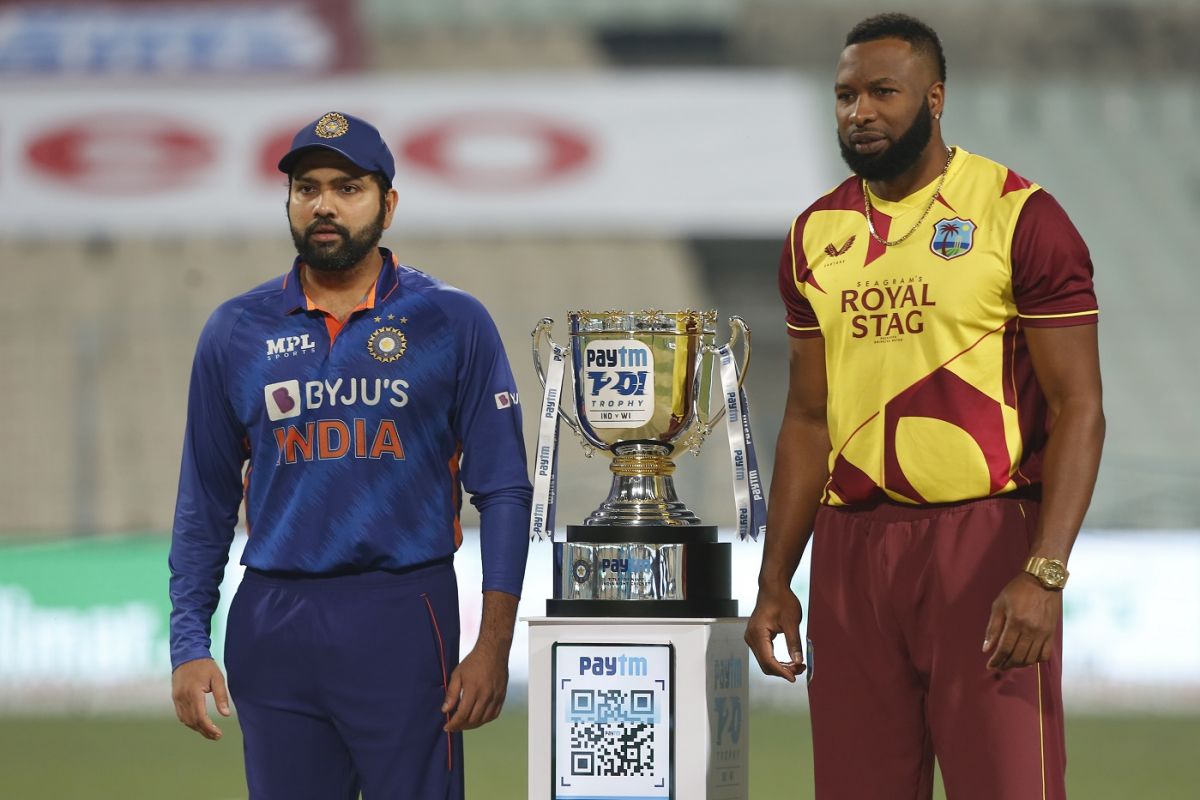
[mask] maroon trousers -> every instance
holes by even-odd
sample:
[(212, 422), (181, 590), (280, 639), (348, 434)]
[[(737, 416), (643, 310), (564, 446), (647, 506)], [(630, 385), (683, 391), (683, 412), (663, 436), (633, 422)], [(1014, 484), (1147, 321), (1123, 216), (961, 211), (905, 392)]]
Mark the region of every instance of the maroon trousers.
[(1037, 503), (1026, 499), (995, 498), (947, 506), (913, 507), (884, 504), (870, 510), (819, 509), (815, 524), (809, 616), (808, 685), (813, 732), (817, 800), (925, 800), (932, 796), (934, 755), (941, 769), (948, 800), (1060, 800), (1065, 797), (1065, 746), (1061, 694), (1061, 623), (1051, 661), (1003, 672), (986, 669), (989, 654), (980, 652), (992, 603), (1003, 587), (1022, 569), (1036, 525)]

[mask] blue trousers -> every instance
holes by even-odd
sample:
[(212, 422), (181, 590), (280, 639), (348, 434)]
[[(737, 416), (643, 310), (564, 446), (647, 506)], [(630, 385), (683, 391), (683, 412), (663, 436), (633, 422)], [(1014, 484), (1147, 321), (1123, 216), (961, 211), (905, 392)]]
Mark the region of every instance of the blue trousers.
[(230, 608), (226, 645), (229, 686), (243, 734), (246, 774), (250, 800), (357, 800), (361, 791), (364, 800), (460, 800), (463, 796), (462, 736), (442, 731), (447, 718), (440, 710), (450, 673), (458, 663), (459, 617), (456, 582), (452, 564), (444, 563), (401, 574), (374, 572), (347, 576), (300, 578), (268, 576), (248, 570)]

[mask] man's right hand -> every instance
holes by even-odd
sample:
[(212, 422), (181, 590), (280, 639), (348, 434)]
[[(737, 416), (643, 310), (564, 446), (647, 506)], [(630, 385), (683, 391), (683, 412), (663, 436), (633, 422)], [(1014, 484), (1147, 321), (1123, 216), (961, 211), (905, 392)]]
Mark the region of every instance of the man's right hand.
[[(753, 612), (748, 622), (744, 638), (758, 662), (764, 674), (777, 676), (793, 683), (805, 669), (803, 649), (801, 645), (799, 628), (803, 615), (800, 601), (789, 588), (771, 593), (760, 592)], [(773, 640), (779, 633), (783, 634), (791, 660), (787, 662), (779, 662), (774, 655)]]
[(186, 662), (174, 670), (172, 677), (172, 692), (176, 714), (180, 721), (206, 738), (215, 741), (222, 737), (222, 732), (209, 717), (206, 706), (205, 694), (213, 694), (217, 710), (223, 716), (230, 717), (229, 697), (224, 677), (213, 659), (205, 658)]

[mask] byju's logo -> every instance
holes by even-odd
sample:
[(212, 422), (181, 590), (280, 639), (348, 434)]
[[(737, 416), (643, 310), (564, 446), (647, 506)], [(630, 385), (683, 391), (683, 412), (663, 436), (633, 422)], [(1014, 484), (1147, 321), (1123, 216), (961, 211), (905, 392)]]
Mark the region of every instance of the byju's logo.
[(517, 392), (502, 391), (494, 395), (495, 404), (497, 409), (503, 410), (519, 404), (519, 398)]
[(654, 413), (654, 365), (653, 354), (649, 346), (636, 340), (604, 340), (589, 342), (583, 355), (586, 404), (585, 409), (588, 422), (595, 427), (620, 428), (636, 428), (649, 421)]
[(298, 417), (302, 411), (300, 388), (298, 380), (290, 380), (264, 386), (264, 396), (268, 417), (272, 421)]
[(270, 420), (275, 421), (299, 416), (305, 408), (310, 411), (324, 408), (349, 407), (374, 407), (385, 403), (395, 408), (404, 408), (409, 402), (408, 390), (411, 385), (403, 379), (361, 378), (349, 377), (330, 380), (305, 381), (302, 385), (297, 379), (270, 384), (264, 387), (265, 406)]
[(309, 334), (302, 334), (265, 340), (266, 348), (266, 353), (268, 360), (276, 360), (306, 354), (316, 350), (316, 344), (310, 340)]

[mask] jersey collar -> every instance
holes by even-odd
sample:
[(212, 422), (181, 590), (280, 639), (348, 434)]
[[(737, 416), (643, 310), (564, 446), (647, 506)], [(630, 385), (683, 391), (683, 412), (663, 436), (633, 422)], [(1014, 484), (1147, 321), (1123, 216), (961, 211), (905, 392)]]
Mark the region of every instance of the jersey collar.
[[(280, 312), (286, 315), (307, 310), (310, 304), (303, 290), (300, 278), (301, 259), (297, 256), (290, 271), (283, 276), (281, 290), (277, 300)], [(372, 293), (366, 308), (372, 308), (388, 299), (399, 287), (399, 266), (397, 258), (389, 249), (381, 247), (380, 252), (384, 260)]]
[[(880, 198), (872, 192), (870, 198), (872, 206), (888, 216), (897, 217), (908, 211), (923, 209), (928, 202), (933, 191), (937, 185), (940, 175), (922, 187), (916, 190), (911, 194), (897, 201), (891, 201)], [(960, 147), (955, 147), (955, 154), (942, 186), (942, 195), (945, 196), (946, 189), (961, 171), (970, 155), (966, 150)], [(870, 192), (869, 186), (866, 191)]]

